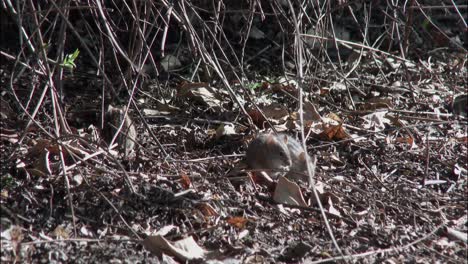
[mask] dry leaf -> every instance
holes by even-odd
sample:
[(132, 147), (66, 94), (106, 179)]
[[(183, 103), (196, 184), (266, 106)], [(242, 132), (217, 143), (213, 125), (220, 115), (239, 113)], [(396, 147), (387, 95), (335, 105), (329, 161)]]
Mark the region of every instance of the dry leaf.
[(263, 107), (261, 109), (264, 114), (269, 120), (274, 121), (286, 120), (289, 114), (287, 107), (282, 104), (274, 103), (271, 104)]
[[(324, 188), (324, 184), (322, 182), (318, 181), (316, 181), (314, 186), (313, 187), (316, 191), (319, 199), (321, 200), (319, 201), (324, 201), (324, 197), (323, 194), (325, 193)], [(315, 196), (316, 195), (312, 195), (310, 199), (311, 199), (311, 205), (315, 205), (314, 206), (318, 204), (316, 199)]]
[(249, 172), (249, 176), (251, 180), (254, 184), (265, 186), (270, 189), (273, 190), (275, 183), (271, 177), (264, 171), (256, 171), (254, 172)]
[(330, 141), (333, 140), (341, 140), (350, 138), (350, 137), (345, 131), (342, 125), (343, 124), (333, 125), (328, 124), (324, 126), (324, 129), (322, 133), (321, 132), (321, 137), (325, 139)]
[(289, 180), (282, 176), (280, 176), (277, 183), (273, 198), (275, 202), (283, 204), (296, 205), (303, 206), (307, 206), (299, 186), (295, 183)]
[(191, 91), (192, 95), (191, 97), (199, 102), (201, 102), (210, 107), (216, 108), (220, 107), (221, 103), (221, 102), (213, 92), (206, 88), (202, 87), (203, 88), (192, 89)]
[(180, 261), (184, 262), (197, 259), (203, 259), (207, 252), (202, 248), (194, 241), (193, 237), (189, 237), (173, 242), (166, 240), (163, 236), (158, 235), (154, 236), (148, 236), (142, 243), (146, 249), (156, 255), (160, 256), (164, 254), (176, 257)]
[(227, 219), (227, 222), (232, 225), (239, 229), (244, 229), (246, 224), (247, 224), (249, 220), (243, 217), (232, 217)]
[(205, 105), (209, 107), (218, 108), (221, 106), (221, 102), (218, 97), (220, 91), (209, 86), (208, 83), (200, 82), (202, 83), (194, 83), (182, 82), (178, 89), (178, 97), (185, 97), (189, 98), (194, 101)]
[(341, 213), (333, 206), (333, 202), (331, 198), (329, 198), (328, 201), (328, 206), (327, 211), (331, 214), (337, 216), (341, 216)]
[(202, 214), (206, 217), (216, 217), (220, 215), (217, 212), (210, 204), (206, 203), (201, 203), (196, 205), (197, 209), (201, 211)]
[(56, 227), (52, 233), (52, 235), (59, 239), (69, 239), (70, 235), (68, 231), (61, 225), (60, 225)]
[(248, 109), (247, 111), (252, 120), (256, 126), (262, 129), (265, 128), (268, 124), (266, 121), (265, 117), (273, 124), (278, 124), (288, 119), (289, 113), (287, 108), (283, 105), (276, 103), (272, 103), (272, 104), (265, 106), (259, 108), (264, 115), (263, 117), (260, 111), (255, 108)]
[(315, 106), (312, 102), (304, 102), (303, 108), (304, 114), (304, 116), (303, 117), (306, 122), (317, 122), (322, 120), (322, 118), (320, 114), (318, 112)]
[(191, 185), (191, 181), (187, 174), (183, 171), (181, 171), (180, 175), (180, 179), (179, 181), (183, 188), (185, 189), (189, 189)]
[(391, 116), (387, 116), (388, 111), (381, 111), (379, 112), (375, 112), (371, 114), (363, 116), (363, 118), (366, 122), (363, 124), (363, 128), (368, 130), (377, 131), (381, 131), (385, 129), (387, 125), (391, 125), (392, 123), (392, 118)]
[(265, 128), (266, 120), (257, 109), (252, 108), (252, 109), (247, 110), (247, 112), (251, 118), (253, 122), (258, 128), (263, 129)]
[(216, 139), (218, 139), (222, 137), (223, 136), (231, 135), (235, 135), (237, 134), (234, 127), (234, 124), (230, 123), (228, 124), (221, 124), (216, 130)]
[(395, 142), (400, 143), (405, 143), (409, 145), (413, 145), (414, 141), (414, 138), (410, 136), (408, 137), (397, 137), (395, 140)]
[(330, 113), (326, 115), (326, 117), (339, 123), (343, 123), (343, 120), (335, 113)]

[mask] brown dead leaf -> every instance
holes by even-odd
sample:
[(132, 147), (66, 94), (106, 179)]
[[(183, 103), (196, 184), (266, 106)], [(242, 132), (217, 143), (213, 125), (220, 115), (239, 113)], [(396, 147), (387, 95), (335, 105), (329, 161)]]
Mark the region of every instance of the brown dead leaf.
[(185, 189), (189, 189), (191, 185), (191, 181), (187, 174), (183, 171), (181, 171), (180, 174), (180, 179), (179, 181), (183, 188)]
[(334, 125), (328, 124), (324, 126), (324, 129), (322, 133), (321, 132), (321, 136), (323, 139), (331, 141), (331, 140), (335, 140), (337, 141), (350, 138), (350, 137), (345, 131), (342, 125), (343, 124)]
[(279, 79), (278, 80), (278, 81), (270, 84), (271, 86), (271, 90), (276, 93), (285, 92), (286, 92), (294, 96), (297, 96), (298, 92), (298, 86), (297, 81), (296, 81), (292, 79), (287, 79), (283, 77)]
[(206, 203), (201, 203), (196, 205), (197, 209), (201, 211), (202, 214), (206, 217), (216, 217), (220, 215), (216, 212), (216, 211), (210, 204)]
[(414, 138), (409, 136), (407, 137), (398, 137), (394, 140), (396, 141), (394, 142), (401, 143), (407, 144), (412, 146), (414, 143)]
[(229, 224), (239, 229), (244, 229), (246, 225), (249, 221), (249, 220), (243, 217), (231, 217), (226, 220)]
[(260, 91), (264, 91), (268, 90), (271, 86), (269, 82), (263, 82), (260, 87), (259, 86)]
[(263, 129), (264, 129), (266, 124), (266, 120), (257, 109), (248, 109), (247, 112), (251, 118), (253, 122), (258, 128)]
[(468, 142), (468, 136), (461, 136), (463, 137), (458, 137), (457, 136), (456, 141), (467, 144)]

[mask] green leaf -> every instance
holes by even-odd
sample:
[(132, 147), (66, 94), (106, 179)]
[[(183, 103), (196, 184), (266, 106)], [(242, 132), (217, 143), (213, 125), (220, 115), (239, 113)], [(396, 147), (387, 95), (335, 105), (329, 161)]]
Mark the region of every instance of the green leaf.
[(75, 61), (78, 56), (80, 52), (79, 49), (77, 49), (71, 54), (67, 54), (65, 57), (63, 61), (60, 65), (67, 68), (72, 69), (76, 68), (76, 66)]

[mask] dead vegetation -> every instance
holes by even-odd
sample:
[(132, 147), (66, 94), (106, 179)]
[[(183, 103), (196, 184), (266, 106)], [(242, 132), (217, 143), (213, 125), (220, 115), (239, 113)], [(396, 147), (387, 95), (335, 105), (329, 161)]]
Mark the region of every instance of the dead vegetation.
[[(1, 221), (1, 262), (146, 263), (204, 263), (322, 263), (327, 262), (398, 263), (465, 262), (467, 257), (467, 69), (466, 4), (462, 1), (406, 1), (393, 6), (392, 1), (184, 1), (2, 1), (0, 57)], [(315, 164), (309, 170), (310, 182), (268, 181), (247, 169), (243, 161), (246, 147), (259, 130), (274, 130), (302, 139)]]

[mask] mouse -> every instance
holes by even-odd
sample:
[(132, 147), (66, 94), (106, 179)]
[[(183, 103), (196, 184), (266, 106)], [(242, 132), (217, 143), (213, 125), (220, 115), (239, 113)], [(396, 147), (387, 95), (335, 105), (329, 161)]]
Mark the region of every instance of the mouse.
[(280, 176), (284, 176), (289, 179), (308, 181), (307, 168), (308, 154), (302, 147), (299, 141), (290, 136), (283, 134), (263, 133), (258, 135), (249, 145), (246, 154), (246, 162), (250, 169), (258, 170), (263, 169), (268, 173), (271, 178), (275, 179)]
[(131, 151), (133, 151), (137, 134), (136, 131), (135, 126), (128, 114), (128, 112), (126, 116), (125, 113), (126, 107), (116, 107), (109, 105), (104, 118), (105, 122), (103, 131), (104, 137), (107, 143), (110, 143), (117, 132), (117, 130), (123, 122), (122, 128), (117, 136), (116, 141), (118, 144), (120, 149), (124, 152), (125, 156), (128, 156)]

